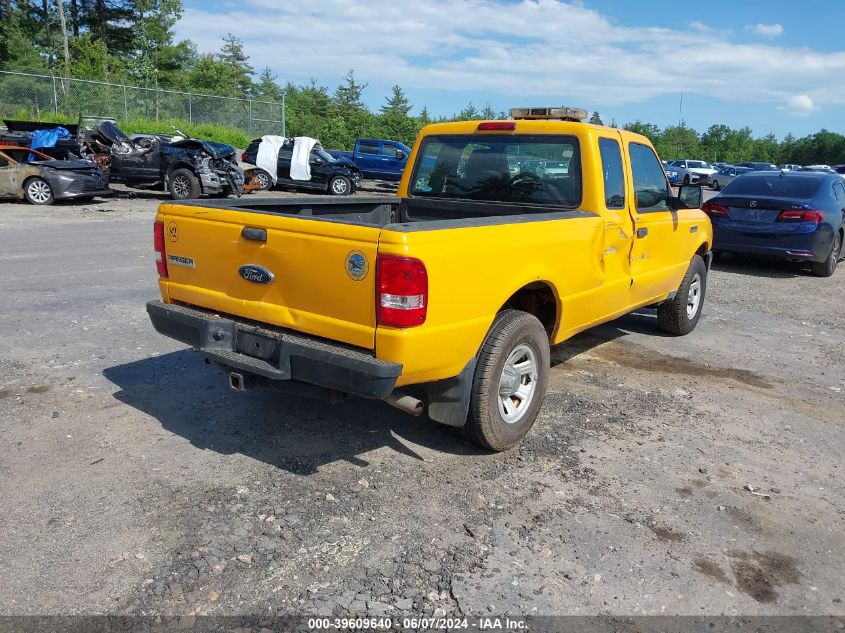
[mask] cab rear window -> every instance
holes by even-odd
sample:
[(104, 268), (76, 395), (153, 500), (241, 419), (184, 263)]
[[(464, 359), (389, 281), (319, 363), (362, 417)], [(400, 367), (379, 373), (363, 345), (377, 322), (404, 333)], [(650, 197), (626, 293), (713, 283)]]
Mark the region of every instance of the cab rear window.
[(426, 137), (422, 142), (409, 189), (410, 195), (422, 197), (544, 204), (574, 208), (580, 205), (582, 197), (582, 180), (579, 142), (574, 136), (526, 135), (489, 136), (473, 135), (442, 135)]

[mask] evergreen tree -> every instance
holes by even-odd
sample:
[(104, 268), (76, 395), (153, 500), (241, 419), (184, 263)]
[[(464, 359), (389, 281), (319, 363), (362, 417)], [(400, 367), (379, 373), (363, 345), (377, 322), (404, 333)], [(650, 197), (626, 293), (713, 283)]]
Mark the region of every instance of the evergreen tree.
[(81, 28), (88, 31), (96, 41), (102, 42), (109, 53), (124, 59), (134, 53), (135, 37), (136, 33), (134, 27), (135, 7), (132, 0), (80, 0), (79, 13), (79, 23)]
[(381, 114), (395, 114), (406, 118), (412, 107), (406, 95), (398, 85), (392, 86), (392, 95), (386, 98), (386, 102), (381, 108)]
[(184, 82), (184, 70), (196, 55), (189, 41), (173, 42), (173, 30), (183, 11), (181, 0), (133, 0), (135, 7), (136, 50), (132, 64), (134, 77), (142, 84), (166, 87), (180, 87)]
[(17, 7), (13, 7), (4, 2), (0, 27), (0, 64), (4, 69), (15, 70), (37, 70), (44, 67), (44, 60), (33, 40), (32, 27), (27, 15)]
[(365, 107), (362, 101), (362, 94), (368, 83), (358, 84), (354, 77), (354, 70), (350, 69), (344, 77), (343, 82), (335, 90), (332, 102), (337, 111), (337, 114), (341, 116), (348, 116), (353, 113), (365, 110)]
[(228, 89), (225, 95), (245, 97), (251, 95), (254, 87), (251, 79), (254, 69), (249, 63), (249, 56), (245, 53), (243, 41), (230, 33), (223, 38), (224, 44), (217, 58), (225, 72)]
[(431, 123), (431, 118), (427, 108), (427, 106), (423, 106), (418, 117), (418, 120), (421, 126), (427, 125)]
[(264, 67), (259, 76), (256, 88), (256, 95), (262, 99), (274, 101), (281, 101), (282, 95), (282, 89), (276, 82), (277, 76), (273, 73), (269, 67)]
[(473, 103), (469, 102), (467, 106), (459, 112), (456, 118), (460, 120), (472, 120), (480, 118), (480, 113)]
[(487, 120), (493, 120), (497, 119), (497, 115), (495, 111), (492, 107), (490, 102), (488, 101), (485, 105), (480, 114), (480, 118)]
[(589, 123), (597, 125), (604, 125), (600, 115), (598, 111), (594, 111), (591, 116), (589, 120)]

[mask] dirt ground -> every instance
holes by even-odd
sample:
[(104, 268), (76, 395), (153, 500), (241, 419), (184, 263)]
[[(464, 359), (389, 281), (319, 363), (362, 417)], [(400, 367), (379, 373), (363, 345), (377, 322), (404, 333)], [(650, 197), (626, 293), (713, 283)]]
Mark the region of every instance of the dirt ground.
[[(405, 415), (383, 404), (357, 400), (338, 405), (261, 391), (237, 393), (195, 352), (152, 331), (144, 303), (158, 296), (151, 240), (152, 215), (164, 195), (123, 192), (112, 200), (44, 208), (0, 203), (0, 615), (30, 614), (401, 615), (569, 614), (574, 615), (844, 615), (845, 526), (843, 390), (845, 386), (845, 268), (828, 279), (815, 278), (794, 264), (725, 257), (711, 272), (703, 315), (696, 331), (683, 339), (660, 335), (653, 311), (644, 310), (583, 334), (553, 349), (550, 390), (534, 430), (518, 449), (502, 454), (484, 454), (447, 427)], [(361, 195), (392, 193), (390, 185), (371, 185)]]

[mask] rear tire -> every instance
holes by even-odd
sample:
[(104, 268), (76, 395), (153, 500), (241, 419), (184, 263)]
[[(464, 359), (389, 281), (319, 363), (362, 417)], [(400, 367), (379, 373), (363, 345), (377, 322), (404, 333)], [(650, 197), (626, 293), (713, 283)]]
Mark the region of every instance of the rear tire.
[(179, 200), (198, 198), (201, 194), (201, 189), (200, 182), (190, 170), (184, 168), (180, 168), (173, 171), (169, 179), (169, 191), (172, 199)]
[(685, 175), (683, 182), (684, 185), (689, 185), (690, 183), (690, 177), (689, 175)]
[(833, 274), (837, 267), (838, 261), (841, 255), (842, 241), (842, 233), (837, 231), (835, 235), (831, 250), (827, 258), (824, 262), (811, 262), (811, 270), (813, 275), (821, 277), (829, 277)]
[(483, 448), (495, 451), (504, 451), (518, 444), (534, 424), (546, 392), (550, 365), (550, 355), (548, 335), (539, 320), (531, 314), (515, 310), (505, 310), (497, 316), (480, 350), (473, 379), (469, 414), (464, 430), (469, 439)]
[(328, 191), (333, 195), (342, 196), (349, 195), (352, 190), (352, 184), (349, 178), (345, 176), (334, 176), (329, 182)]
[(657, 309), (658, 325), (665, 332), (675, 335), (686, 335), (694, 329), (700, 317), (705, 297), (707, 270), (702, 257), (696, 254), (692, 259), (689, 267), (673, 299), (668, 300), (660, 304)]
[(24, 188), (24, 196), (28, 203), (35, 205), (51, 205), (54, 201), (54, 195), (51, 187), (47, 181), (39, 177), (33, 177), (26, 182)]

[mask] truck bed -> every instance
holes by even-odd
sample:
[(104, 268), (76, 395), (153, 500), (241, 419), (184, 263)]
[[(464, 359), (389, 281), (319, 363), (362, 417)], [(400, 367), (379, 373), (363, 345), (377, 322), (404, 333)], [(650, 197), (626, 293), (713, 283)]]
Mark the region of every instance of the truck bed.
[(493, 202), (432, 199), (398, 199), (394, 197), (373, 198), (362, 199), (329, 200), (311, 198), (250, 200), (245, 198), (216, 200), (184, 201), (181, 205), (278, 216), (294, 216), (316, 220), (381, 228), (392, 225), (397, 230), (428, 230), (466, 226), (560, 219), (568, 217), (589, 217), (591, 213), (559, 206)]

